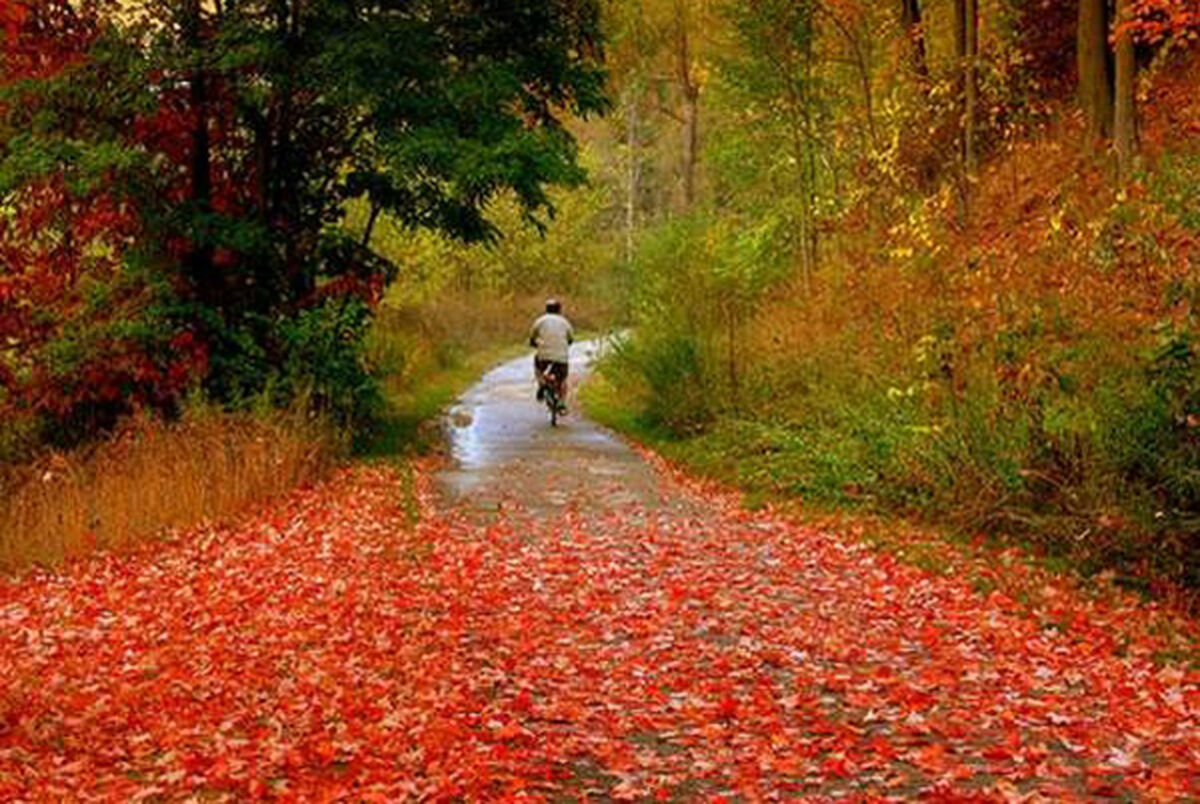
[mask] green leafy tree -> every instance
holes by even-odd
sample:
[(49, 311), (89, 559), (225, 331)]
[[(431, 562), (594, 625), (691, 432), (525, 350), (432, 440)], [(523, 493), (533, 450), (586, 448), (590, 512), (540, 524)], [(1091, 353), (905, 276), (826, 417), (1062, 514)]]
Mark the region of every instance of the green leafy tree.
[[(80, 194), (102, 188), (139, 210), (141, 228), (121, 241), (121, 252), (157, 273), (176, 293), (169, 315), (188, 324), (211, 353), (204, 365), (206, 387), (219, 399), (259, 392), (293, 360), (297, 337), (326, 321), (345, 331), (354, 302), (374, 304), (396, 267), (365, 248), (373, 221), (383, 213), (411, 228), (436, 230), (465, 241), (487, 241), (499, 236), (487, 208), (500, 195), (512, 195), (526, 219), (540, 225), (552, 211), (548, 187), (582, 183), (575, 142), (563, 120), (606, 109), (597, 5), (591, 0), (387, 0), (367, 3), (354, 0), (145, 0), (113, 6), (86, 4), (98, 30), (77, 52), (72, 69), (0, 82), (6, 94), (0, 101), (0, 194), (5, 205), (24, 203), (31, 189), (48, 182)], [(352, 238), (340, 222), (349, 201), (366, 202), (371, 218), (364, 239)], [(43, 50), (54, 40), (51, 18), (32, 5), (34, 22), (14, 34), (21, 43), (34, 31)], [(353, 353), (365, 323), (351, 336), (333, 338)], [(326, 387), (318, 396), (329, 401), (356, 397)], [(349, 377), (343, 354), (327, 377)], [(55, 15), (70, 18), (70, 4), (56, 0)]]

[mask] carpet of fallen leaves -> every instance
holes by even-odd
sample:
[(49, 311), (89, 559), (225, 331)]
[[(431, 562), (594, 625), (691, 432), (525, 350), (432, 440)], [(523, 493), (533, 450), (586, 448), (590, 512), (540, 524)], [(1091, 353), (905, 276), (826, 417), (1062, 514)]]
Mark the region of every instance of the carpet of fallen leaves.
[(1101, 796), (1170, 800), (1200, 795), (1200, 673), (1181, 665), (1153, 663), (1154, 644), (1115, 638), (1111, 624), (1145, 617), (1142, 606), (1058, 598), (1055, 625), (1027, 616), (1000, 591), (985, 595), (955, 579), (926, 573), (845, 537), (804, 528), (768, 512), (747, 513), (719, 494), (680, 488), (689, 505), (649, 510), (578, 505), (553, 516), (506, 511), (484, 523), (432, 510), (427, 482), (421, 485), (425, 515), (415, 527), (406, 520), (398, 474), (383, 467), (358, 467), (231, 528), (197, 530), (131, 554), (81, 560), (62, 571), (0, 581), (0, 800), (401, 800), (466, 798), (769, 799), (783, 796), (1008, 800), (1055, 800)]

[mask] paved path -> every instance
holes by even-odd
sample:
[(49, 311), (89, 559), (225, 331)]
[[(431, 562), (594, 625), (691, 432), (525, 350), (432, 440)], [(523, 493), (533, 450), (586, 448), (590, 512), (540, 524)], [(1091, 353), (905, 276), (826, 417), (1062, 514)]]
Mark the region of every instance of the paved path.
[(575, 392), (591, 371), (602, 342), (588, 341), (574, 346), (567, 401), (573, 412), (552, 428), (544, 405), (536, 402), (532, 355), (514, 359), (491, 370), (459, 400), (446, 417), (450, 464), (437, 475), (445, 504), (476, 512), (493, 512), (504, 502), (518, 502), (525, 509), (549, 515), (569, 505), (585, 503), (603, 508), (635, 504), (654, 507), (669, 503), (659, 476), (643, 459), (612, 433), (579, 414)]

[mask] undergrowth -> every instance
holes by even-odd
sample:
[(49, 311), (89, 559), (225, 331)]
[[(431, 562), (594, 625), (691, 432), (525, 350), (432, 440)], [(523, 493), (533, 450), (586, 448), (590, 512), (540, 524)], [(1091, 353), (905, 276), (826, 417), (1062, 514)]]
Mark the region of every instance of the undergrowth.
[(1122, 189), (1114, 187), (1101, 164), (1079, 153), (1074, 124), (1065, 123), (1013, 147), (984, 169), (966, 219), (951, 193), (911, 198), (907, 216), (887, 228), (849, 214), (839, 233), (828, 237), (821, 272), (748, 286), (730, 284), (756, 256), (723, 257), (747, 232), (720, 210), (705, 210), (646, 234), (635, 268), (636, 335), (607, 361), (604, 380), (587, 393), (593, 413), (690, 467), (743, 488), (751, 501), (801, 498), (810, 505), (917, 517), (957, 532), (1023, 545), (1047, 560), (1089, 574), (1109, 571), (1126, 586), (1159, 591), (1178, 585), (1200, 590), (1200, 310), (1194, 187), (1200, 168), (1194, 143), (1151, 120), (1146, 130), (1148, 159), (1137, 177)]

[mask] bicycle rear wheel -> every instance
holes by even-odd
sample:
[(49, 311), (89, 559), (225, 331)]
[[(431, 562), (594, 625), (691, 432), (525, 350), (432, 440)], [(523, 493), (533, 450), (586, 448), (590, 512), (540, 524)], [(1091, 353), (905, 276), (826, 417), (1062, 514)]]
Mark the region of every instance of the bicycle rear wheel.
[(550, 412), (551, 425), (556, 427), (559, 414), (561, 408), (560, 406), (557, 389), (553, 383), (550, 383), (545, 386), (544, 401)]

